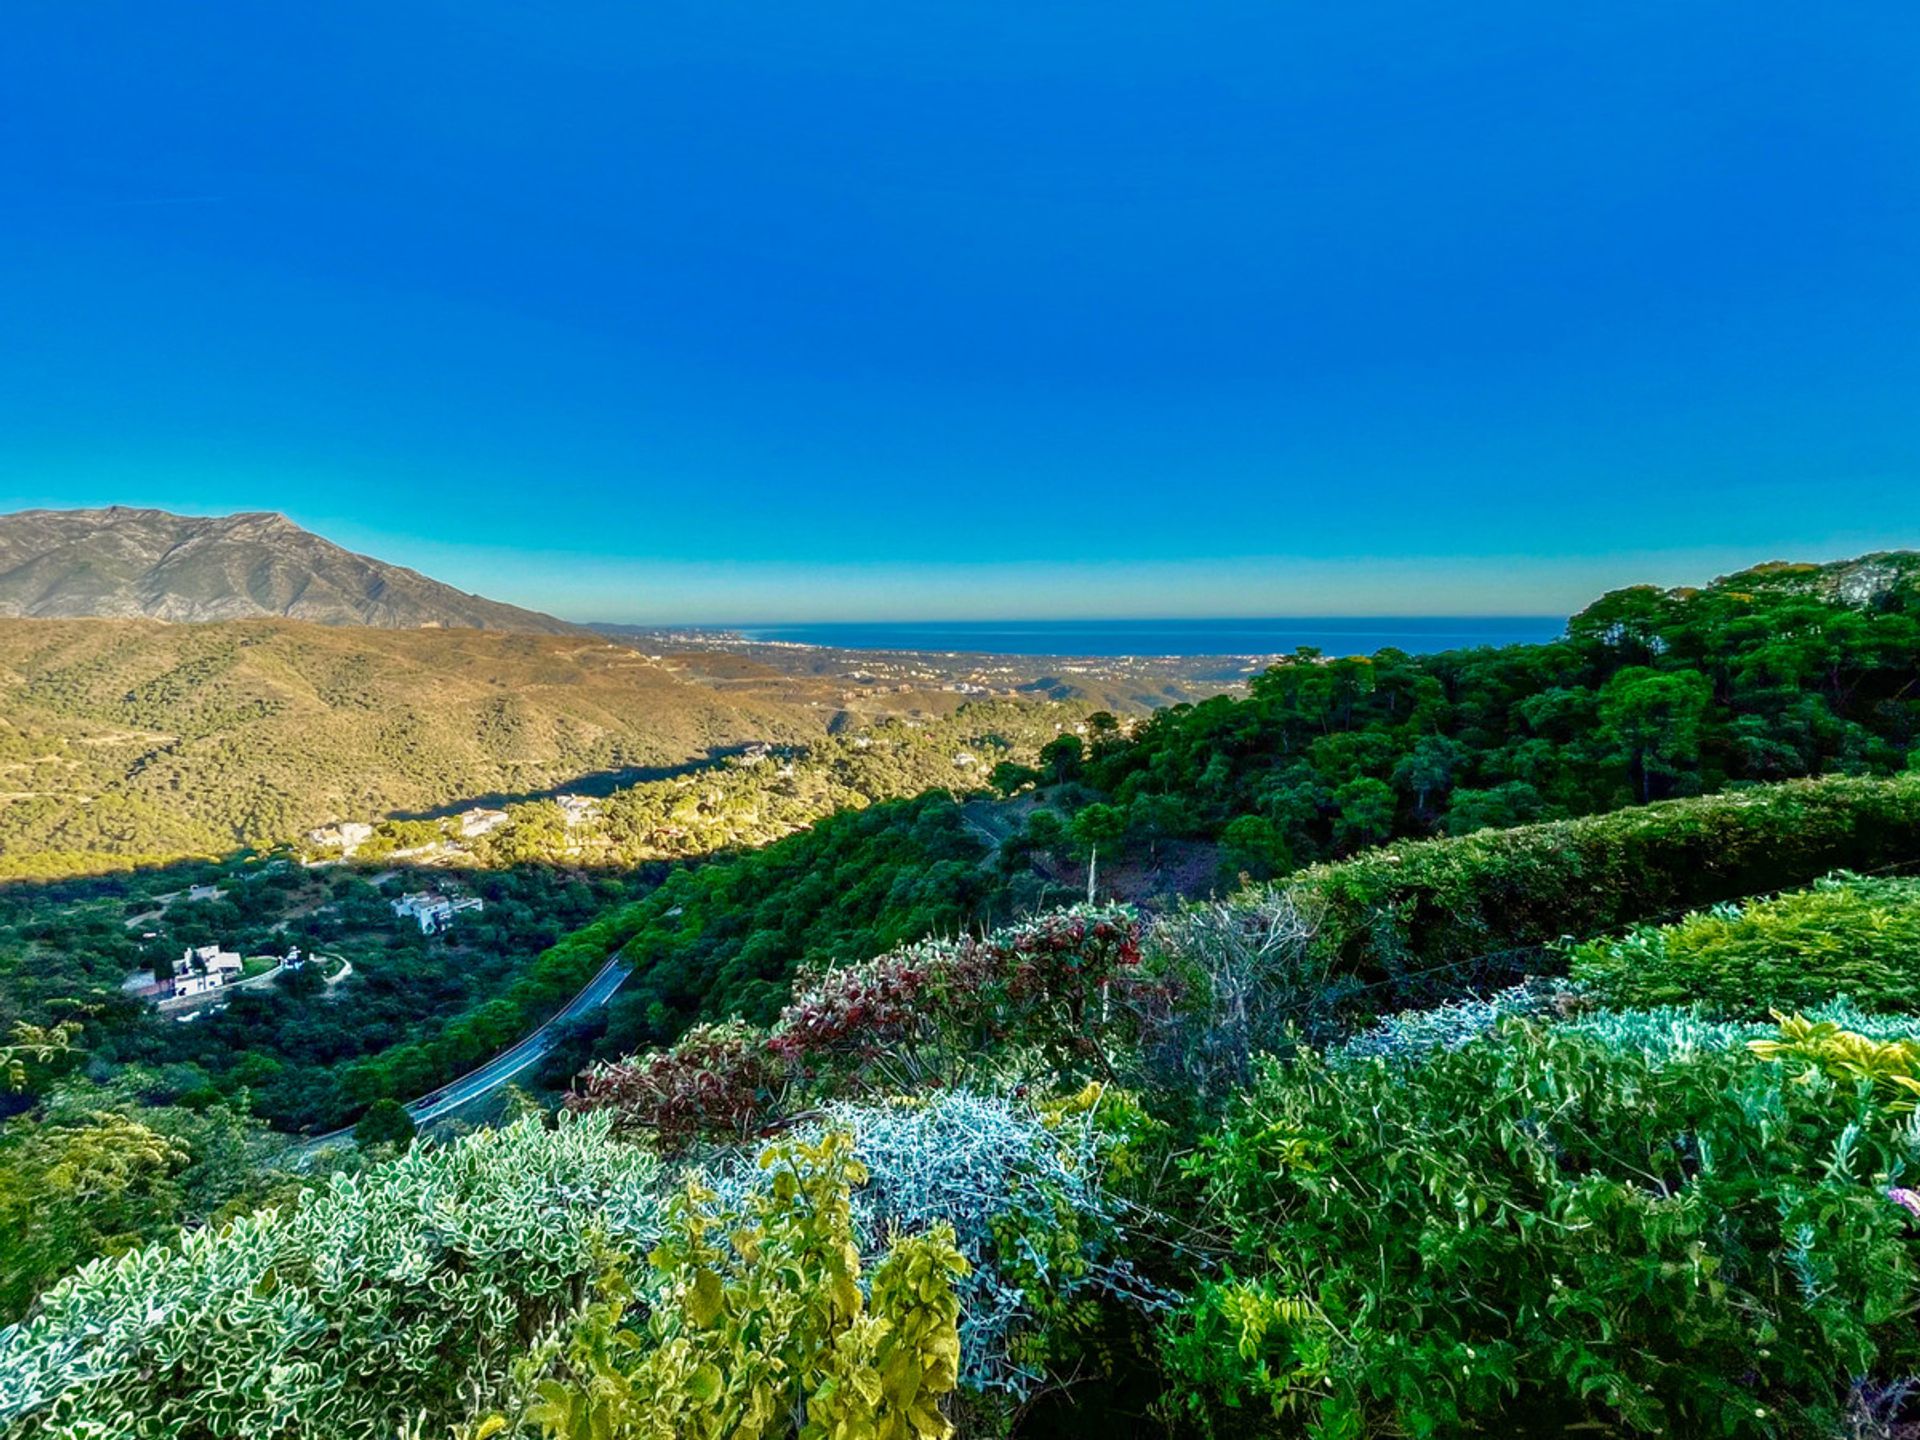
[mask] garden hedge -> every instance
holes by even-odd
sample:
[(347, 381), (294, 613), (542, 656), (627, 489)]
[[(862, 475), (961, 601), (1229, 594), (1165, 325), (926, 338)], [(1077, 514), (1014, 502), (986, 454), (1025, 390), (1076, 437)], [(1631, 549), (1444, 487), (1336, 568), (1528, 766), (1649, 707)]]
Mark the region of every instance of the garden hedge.
[(1316, 921), (1316, 945), (1332, 968), (1374, 988), (1380, 1012), (1453, 997), (1483, 979), (1543, 967), (1546, 947), (1563, 938), (1587, 938), (1637, 922), (1667, 919), (1716, 902), (1802, 885), (1839, 868), (1871, 873), (1920, 861), (1920, 776), (1911, 772), (1889, 779), (1842, 777), (1790, 782), (1455, 838), (1387, 845), (1342, 862), (1313, 866), (1280, 882), (1282, 890)]

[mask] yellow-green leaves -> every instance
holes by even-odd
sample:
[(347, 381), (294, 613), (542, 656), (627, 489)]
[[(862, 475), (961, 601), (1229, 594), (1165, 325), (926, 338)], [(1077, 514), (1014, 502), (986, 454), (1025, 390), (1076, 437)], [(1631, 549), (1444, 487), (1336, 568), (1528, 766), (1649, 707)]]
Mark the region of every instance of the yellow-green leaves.
[(942, 1440), (950, 1431), (939, 1400), (957, 1384), (960, 1352), (954, 1278), (968, 1271), (948, 1226), (895, 1240), (864, 1293), (849, 1192), (867, 1178), (844, 1131), (828, 1131), (812, 1142), (792, 1141), (768, 1149), (760, 1158), (770, 1183), (733, 1214), (721, 1214), (714, 1192), (690, 1185), (675, 1203), (665, 1238), (650, 1256), (658, 1296), (642, 1334), (621, 1328), (618, 1301), (591, 1307), (576, 1328), (567, 1356), (572, 1381), (543, 1396), (529, 1414), (552, 1440), (746, 1440), (798, 1432), (806, 1440)]
[(1890, 1095), (1885, 1108), (1895, 1114), (1913, 1111), (1920, 1093), (1920, 1045), (1908, 1040), (1880, 1041), (1846, 1030), (1833, 1020), (1812, 1021), (1798, 1014), (1787, 1016), (1776, 1010), (1772, 1015), (1779, 1026), (1779, 1038), (1748, 1041), (1748, 1049), (1764, 1060), (1803, 1062), (1807, 1068), (1795, 1079), (1806, 1084), (1819, 1074), (1840, 1082), (1870, 1082), (1876, 1091)]
[(711, 1270), (702, 1269), (697, 1271), (693, 1282), (686, 1292), (685, 1304), (687, 1317), (695, 1327), (705, 1329), (712, 1325), (720, 1313), (723, 1302), (723, 1290), (719, 1276)]

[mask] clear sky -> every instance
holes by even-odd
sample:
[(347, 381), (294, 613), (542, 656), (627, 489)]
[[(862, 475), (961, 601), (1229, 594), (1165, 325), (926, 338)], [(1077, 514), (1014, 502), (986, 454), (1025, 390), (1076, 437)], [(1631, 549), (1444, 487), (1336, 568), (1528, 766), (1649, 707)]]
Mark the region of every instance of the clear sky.
[(1564, 612), (1615, 583), (1695, 579), (1751, 561), (1920, 544), (1920, 7), (1904, 3), (1300, 3), (1101, 5), (429, 0), (292, 4), (9, 0), (0, 16), (0, 507), (132, 503), (195, 511), (276, 508), (338, 540), (488, 594), (582, 618), (691, 620), (930, 616)]

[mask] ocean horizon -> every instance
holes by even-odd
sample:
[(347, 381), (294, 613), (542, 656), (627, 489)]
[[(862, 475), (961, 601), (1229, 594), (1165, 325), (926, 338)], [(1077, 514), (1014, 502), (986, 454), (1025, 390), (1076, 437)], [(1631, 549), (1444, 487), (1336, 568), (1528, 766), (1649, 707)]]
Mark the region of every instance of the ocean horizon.
[(851, 649), (1103, 657), (1285, 654), (1304, 646), (1332, 654), (1359, 654), (1394, 647), (1417, 655), (1459, 648), (1545, 642), (1565, 633), (1564, 617), (1303, 617), (1107, 620), (832, 622), (702, 627), (736, 634), (753, 641)]

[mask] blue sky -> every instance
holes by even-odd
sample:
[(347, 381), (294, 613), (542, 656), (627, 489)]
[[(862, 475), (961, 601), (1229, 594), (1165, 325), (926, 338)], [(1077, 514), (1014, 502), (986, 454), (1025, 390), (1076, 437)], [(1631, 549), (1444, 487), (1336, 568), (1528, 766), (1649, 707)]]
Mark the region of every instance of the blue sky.
[(1920, 11), (1907, 4), (1658, 3), (1074, 5), (353, 3), (305, 6), (12, 0), (0, 21), (0, 507), (132, 503), (195, 511), (276, 508), (338, 540), (486, 593), (582, 618), (705, 619), (1566, 611), (1615, 583), (1691, 580), (1753, 560), (1920, 544)]

